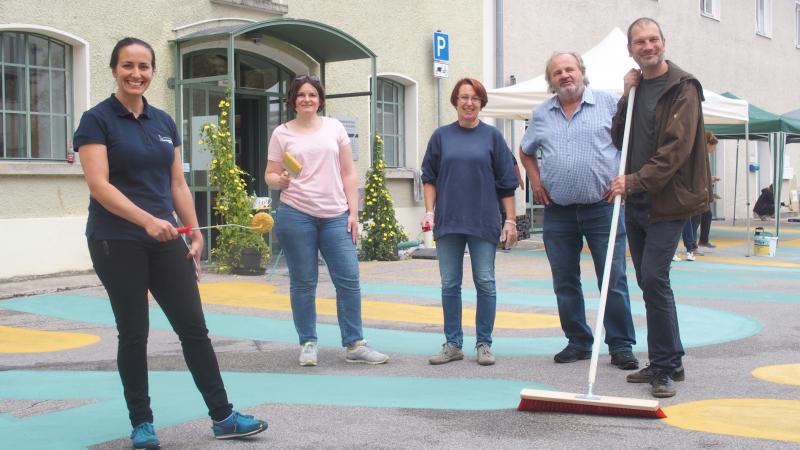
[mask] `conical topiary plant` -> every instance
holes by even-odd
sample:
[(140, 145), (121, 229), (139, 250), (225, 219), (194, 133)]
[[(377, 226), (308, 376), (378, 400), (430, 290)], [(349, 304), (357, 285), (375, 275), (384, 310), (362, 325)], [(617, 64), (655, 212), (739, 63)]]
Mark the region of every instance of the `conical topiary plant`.
[(372, 167), (366, 172), (364, 208), (359, 217), (362, 228), (361, 251), (361, 260), (389, 261), (397, 259), (397, 244), (408, 239), (402, 227), (397, 223), (392, 198), (386, 186), (385, 177), (385, 164), (383, 154), (383, 142), (380, 136), (376, 136), (373, 152)]

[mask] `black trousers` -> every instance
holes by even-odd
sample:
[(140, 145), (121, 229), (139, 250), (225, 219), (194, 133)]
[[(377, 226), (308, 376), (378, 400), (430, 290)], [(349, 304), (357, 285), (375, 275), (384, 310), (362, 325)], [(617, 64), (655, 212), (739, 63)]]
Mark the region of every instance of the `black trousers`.
[(101, 240), (89, 239), (88, 246), (94, 268), (109, 296), (118, 332), (118, 344), (117, 363), (131, 422), (134, 427), (143, 422), (153, 422), (148, 386), (147, 344), (149, 329), (148, 290), (152, 293), (180, 340), (185, 361), (208, 408), (210, 417), (215, 420), (222, 420), (231, 414), (232, 406), (228, 401), (215, 354), (208, 336), (192, 261), (186, 259), (187, 248), (181, 239), (164, 242), (144, 242), (128, 240)]
[[(712, 219), (712, 214), (710, 210), (705, 212), (692, 218), (692, 222), (695, 228), (695, 236), (698, 237), (697, 242), (698, 244), (702, 243), (705, 244), (709, 243), (709, 238), (710, 230)], [(697, 229), (697, 228), (699, 225), (699, 235)]]
[(636, 274), (638, 284), (642, 291), (645, 304), (648, 333), (648, 349), (650, 364), (654, 369), (667, 370), (679, 367), (682, 363), (682, 357), (685, 353), (681, 342), (676, 307), (669, 276), (670, 266), (684, 227), (686, 220), (668, 221), (650, 223), (649, 205), (626, 203), (625, 214), (625, 221), (630, 251)]

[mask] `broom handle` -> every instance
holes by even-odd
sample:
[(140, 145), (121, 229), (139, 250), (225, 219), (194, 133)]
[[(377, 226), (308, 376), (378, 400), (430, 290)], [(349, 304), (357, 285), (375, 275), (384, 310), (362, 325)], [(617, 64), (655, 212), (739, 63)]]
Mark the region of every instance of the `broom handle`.
[[(604, 330), (603, 326), (609, 285), (611, 268), (613, 260), (621, 202), (621, 195), (615, 195), (612, 216), (602, 280), (600, 297), (597, 314), (597, 318), (594, 330), (594, 339), (588, 377), (588, 391), (587, 396), (592, 396), (592, 387), (595, 382), (600, 348), (600, 344), (603, 339)], [(636, 87), (632, 86), (629, 92), (623, 138), (618, 175), (625, 175), (625, 170), (628, 150), (633, 107)]]

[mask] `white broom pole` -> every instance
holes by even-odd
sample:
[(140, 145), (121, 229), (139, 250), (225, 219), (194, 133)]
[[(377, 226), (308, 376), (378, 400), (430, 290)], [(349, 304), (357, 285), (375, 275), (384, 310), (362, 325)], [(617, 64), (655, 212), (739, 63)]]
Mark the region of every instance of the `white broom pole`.
[[(610, 279), (610, 274), (612, 265), (621, 205), (621, 195), (614, 196), (614, 201), (611, 224), (608, 239), (608, 243), (605, 261), (596, 321), (594, 332), (594, 339), (588, 377), (588, 386), (587, 397), (593, 397), (592, 391), (596, 378), (600, 347), (600, 344), (603, 340), (604, 329), (603, 325)], [(629, 92), (623, 138), (618, 175), (625, 175), (625, 170), (628, 150), (633, 107), (635, 96), (636, 87), (632, 86)]]

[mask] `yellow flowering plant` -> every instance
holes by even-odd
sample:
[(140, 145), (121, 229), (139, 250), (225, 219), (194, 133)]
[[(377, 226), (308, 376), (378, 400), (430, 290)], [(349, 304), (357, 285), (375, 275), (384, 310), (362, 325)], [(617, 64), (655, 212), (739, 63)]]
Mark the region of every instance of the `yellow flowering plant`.
[(393, 206), (393, 201), (385, 182), (385, 164), (383, 154), (383, 142), (381, 136), (376, 136), (373, 154), (372, 167), (366, 172), (364, 207), (360, 214), (359, 219), (362, 227), (361, 236), (361, 260), (396, 261), (398, 257), (397, 244), (408, 239), (401, 225), (397, 223)]
[[(249, 225), (253, 217), (253, 204), (255, 196), (247, 193), (245, 179), (251, 176), (236, 165), (233, 140), (228, 122), (230, 118), (230, 97), (228, 95), (218, 103), (218, 125), (207, 123), (202, 126), (200, 145), (205, 144), (213, 159), (209, 167), (210, 184), (217, 191), (213, 207), (219, 224), (232, 224)], [(220, 272), (228, 272), (241, 267), (242, 251), (249, 248), (259, 250), (262, 264), (269, 259), (269, 249), (263, 236), (247, 229), (235, 227), (219, 228), (219, 233), (211, 251), (211, 256)]]

